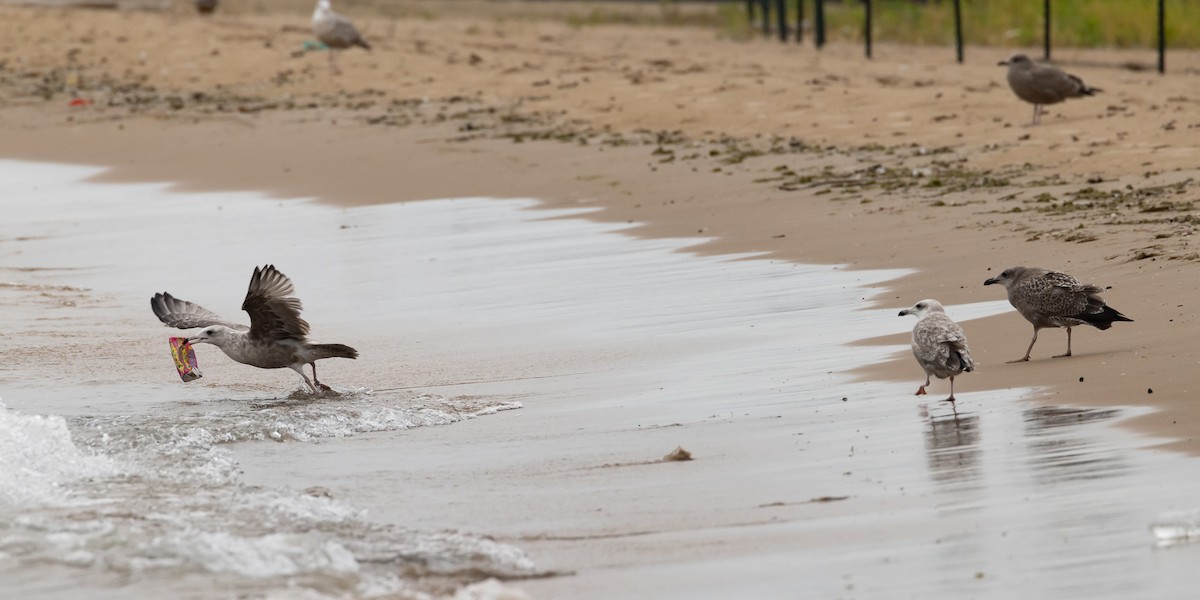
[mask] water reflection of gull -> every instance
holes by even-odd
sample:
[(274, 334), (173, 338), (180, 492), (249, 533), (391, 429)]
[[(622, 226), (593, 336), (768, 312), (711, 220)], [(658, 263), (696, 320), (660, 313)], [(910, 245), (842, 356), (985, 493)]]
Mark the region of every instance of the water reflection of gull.
[(935, 481), (942, 483), (970, 482), (979, 478), (979, 466), (982, 453), (980, 446), (980, 422), (977, 416), (955, 416), (951, 418), (929, 418), (925, 438), (926, 452), (930, 470)]
[(1083, 436), (1071, 435), (1075, 426), (1108, 420), (1119, 416), (1120, 411), (1115, 409), (1095, 409), (1060, 407), (1039, 407), (1024, 411), (1023, 415), (1032, 456), (1031, 461), (1039, 481), (1043, 483), (1051, 483), (1063, 481), (1097, 479), (1114, 476), (1124, 470), (1125, 464), (1117, 449), (1099, 444), (1094, 440)]

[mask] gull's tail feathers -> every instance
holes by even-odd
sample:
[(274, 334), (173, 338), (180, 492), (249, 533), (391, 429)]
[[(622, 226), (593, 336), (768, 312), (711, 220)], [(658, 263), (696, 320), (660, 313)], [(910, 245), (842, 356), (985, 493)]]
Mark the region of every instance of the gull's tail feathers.
[(343, 344), (313, 344), (308, 347), (313, 356), (313, 360), (317, 360), (336, 357), (341, 358), (356, 359), (358, 356), (358, 350)]

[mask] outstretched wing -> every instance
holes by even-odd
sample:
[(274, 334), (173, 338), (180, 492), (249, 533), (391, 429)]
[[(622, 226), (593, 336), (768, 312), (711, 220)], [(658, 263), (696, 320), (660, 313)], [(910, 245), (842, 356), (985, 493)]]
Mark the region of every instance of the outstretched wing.
[(267, 265), (261, 268), (255, 268), (242, 308), (249, 314), (251, 321), (249, 336), (255, 340), (272, 341), (291, 339), (303, 341), (309, 330), (309, 324), (299, 316), (302, 308), (301, 301), (293, 296), (294, 288), (290, 279), (280, 272), (272, 265)]
[(156, 294), (151, 300), (151, 306), (154, 313), (162, 322), (168, 326), (184, 329), (207, 327), (213, 325), (221, 325), (240, 330), (247, 330), (246, 326), (230, 322), (223, 319), (217, 314), (189, 301), (178, 299), (168, 293), (164, 292)]

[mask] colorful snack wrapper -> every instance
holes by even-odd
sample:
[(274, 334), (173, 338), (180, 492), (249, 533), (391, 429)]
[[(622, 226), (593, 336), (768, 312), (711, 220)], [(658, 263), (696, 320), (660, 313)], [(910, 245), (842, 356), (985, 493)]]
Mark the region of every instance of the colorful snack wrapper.
[(186, 343), (186, 338), (176, 337), (170, 337), (169, 341), (171, 352), (173, 358), (178, 372), (183, 382), (188, 382), (202, 377), (194, 351), (190, 344)]

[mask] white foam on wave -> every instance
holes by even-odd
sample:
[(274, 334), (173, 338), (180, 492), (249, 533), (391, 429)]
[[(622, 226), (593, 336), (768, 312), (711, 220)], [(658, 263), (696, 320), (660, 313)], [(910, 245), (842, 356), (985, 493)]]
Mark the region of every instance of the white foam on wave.
[(8, 409), (0, 402), (0, 504), (23, 506), (34, 504), (57, 504), (71, 497), (65, 486), (71, 482), (91, 477), (108, 477), (121, 471), (111, 458), (86, 452), (75, 445), (65, 419), (57, 416), (28, 415)]
[[(73, 417), (27, 415), (0, 409), (0, 509), (4, 501), (22, 512), (7, 519), (0, 513), (0, 556), (20, 564), (39, 563), (98, 569), (148, 585), (190, 573), (231, 578), (277, 591), (297, 576), (311, 580), (290, 597), (323, 598), (317, 589), (353, 589), (362, 598), (422, 594), (409, 576), (427, 575), (471, 580), (483, 575), (519, 577), (538, 573), (532, 561), (518, 548), (470, 534), (416, 531), (369, 523), (364, 511), (337, 500), (324, 488), (301, 491), (248, 487), (238, 482), (238, 467), (223, 445), (242, 441), (271, 440), (295, 442), (448, 424), (522, 406), (517, 402), (476, 397), (453, 398), (431, 395), (408, 397), (389, 393), (248, 406), (209, 406), (206, 412), (182, 413), (174, 406), (165, 414)], [(62, 502), (75, 496), (88, 502)], [(396, 569), (403, 569), (404, 577), (391, 576)]]
[(349, 437), (361, 433), (408, 430), (413, 428), (445, 425), (523, 407), (521, 402), (484, 398), (449, 398), (438, 395), (423, 395), (413, 398), (394, 395), (378, 395), (303, 402), (283, 402), (190, 413), (125, 415), (100, 417), (81, 417), (72, 421), (86, 444), (107, 452), (118, 453), (134, 450), (141, 452), (149, 446), (162, 456), (193, 460), (196, 474), (204, 475), (205, 464), (215, 475), (226, 475), (232, 464), (212, 453), (212, 448), (218, 445), (250, 441), (310, 441), (319, 439)]
[(242, 536), (227, 532), (198, 532), (183, 530), (164, 536), (156, 537), (139, 544), (129, 562), (130, 571), (141, 571), (146, 569), (179, 568), (187, 570), (202, 570), (213, 573), (229, 573), (252, 578), (259, 578), (318, 573), (357, 573), (360, 565), (352, 553), (339, 542), (324, 535), (314, 534), (270, 534), (259, 536)]

